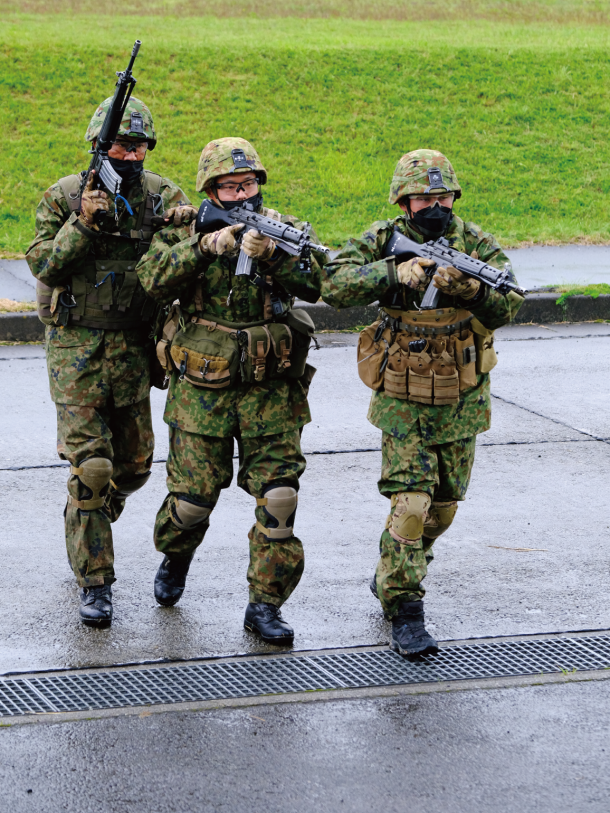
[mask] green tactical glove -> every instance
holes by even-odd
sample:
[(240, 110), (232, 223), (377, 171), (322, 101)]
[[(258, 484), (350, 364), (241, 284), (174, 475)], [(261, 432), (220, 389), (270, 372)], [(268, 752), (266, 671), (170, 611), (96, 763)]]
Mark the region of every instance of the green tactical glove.
[(230, 255), (236, 253), (237, 247), (237, 242), (235, 233), (243, 228), (243, 224), (237, 224), (225, 227), (218, 231), (203, 235), (199, 242), (202, 253), (215, 256)]
[(88, 228), (95, 231), (99, 231), (99, 226), (95, 223), (94, 216), (97, 211), (103, 211), (108, 212), (109, 208), (109, 200), (107, 194), (101, 190), (93, 189), (95, 171), (93, 169), (90, 174), (86, 185), (81, 197), (79, 220)]
[(469, 277), (452, 266), (447, 267), (439, 267), (433, 278), (434, 286), (444, 293), (454, 297), (459, 297), (464, 300), (469, 300), (473, 298), (479, 290), (481, 282)]
[(422, 291), (426, 289), (429, 279), (426, 274), (424, 269), (435, 264), (432, 260), (419, 257), (418, 256), (399, 264), (396, 269), (399, 282), (407, 287), (417, 291)]
[(250, 230), (244, 235), (241, 246), (244, 252), (251, 258), (265, 260), (270, 258), (273, 254), (277, 244), (269, 237), (265, 236), (254, 230)]
[(190, 205), (182, 205), (177, 207), (173, 207), (163, 213), (163, 218), (168, 224), (173, 221), (174, 226), (179, 227), (189, 225), (196, 217), (198, 212), (197, 208)]

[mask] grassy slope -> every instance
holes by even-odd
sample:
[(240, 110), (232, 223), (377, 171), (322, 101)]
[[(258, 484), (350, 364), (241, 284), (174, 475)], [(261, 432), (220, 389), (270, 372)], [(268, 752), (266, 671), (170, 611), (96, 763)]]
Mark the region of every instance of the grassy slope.
[(33, 211), (43, 189), (57, 178), (87, 165), (82, 133), (97, 103), (111, 92), (113, 71), (123, 67), (135, 36), (145, 41), (137, 64), (138, 94), (153, 108), (161, 141), (146, 166), (173, 177), (195, 201), (194, 180), (200, 148), (211, 138), (238, 133), (254, 141), (271, 175), (265, 198), (270, 205), (311, 219), (321, 237), (334, 245), (395, 210), (386, 204), (389, 180), (398, 156), (420, 145), (445, 151), (453, 160), (466, 192), (456, 211), (495, 233), (504, 243), (580, 241), (610, 242), (609, 183), (610, 147), (607, 136), (608, 27), (524, 26), (493, 22), (419, 22), (277, 19), (135, 18), (8, 15), (4, 17), (0, 45), (0, 253), (23, 251), (32, 235)]

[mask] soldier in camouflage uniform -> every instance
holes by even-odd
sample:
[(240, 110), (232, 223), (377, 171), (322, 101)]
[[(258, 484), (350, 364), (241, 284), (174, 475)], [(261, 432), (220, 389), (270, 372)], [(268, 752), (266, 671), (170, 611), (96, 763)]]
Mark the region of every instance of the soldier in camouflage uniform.
[(392, 624), (392, 648), (404, 656), (415, 656), (437, 652), (437, 644), (424, 628), (423, 584), (435, 540), (452, 524), (459, 502), (465, 498), (474, 459), (476, 435), (489, 429), (491, 414), (489, 371), (494, 366), (493, 331), (511, 320), (524, 300), (514, 292), (505, 296), (450, 267), (437, 269), (432, 283), (443, 292), (437, 311), (418, 311), (430, 277), (425, 272), (433, 263), (418, 257), (396, 266), (385, 250), (395, 229), (419, 243), (444, 236), (452, 247), (503, 270), (511, 264), (493, 236), (453, 213), (453, 201), (461, 196), (461, 188), (450, 162), (440, 152), (419, 149), (400, 158), (391, 184), (389, 202), (400, 206), (402, 214), (392, 220), (375, 222), (361, 237), (351, 240), (327, 267), (323, 295), (326, 302), (336, 307), (363, 305), (380, 300), (380, 321), (362, 333), (359, 348), (359, 374), (374, 391), (367, 418), (382, 431), (382, 471), (378, 486), (381, 494), (391, 499), (391, 511), (380, 539), (380, 559), (371, 586)]
[[(127, 497), (144, 485), (150, 474), (154, 442), (150, 410), (149, 335), (156, 306), (139, 285), (135, 266), (150, 244), (153, 212), (167, 209), (169, 217), (189, 201), (179, 187), (167, 179), (142, 169), (146, 152), (155, 148), (156, 138), (151, 112), (139, 99), (130, 98), (115, 143), (107, 156), (122, 180), (120, 197), (93, 189), (93, 176), (80, 194), (83, 174), (64, 177), (46, 191), (36, 211), (36, 235), (25, 256), (36, 279), (39, 316), (46, 325), (45, 340), (51, 395), (58, 411), (58, 455), (71, 463), (65, 519), (66, 544), (70, 563), (81, 590), (80, 618), (89, 625), (107, 625), (112, 619), (111, 584), (115, 581), (111, 524), (121, 515)], [(94, 145), (111, 102), (109, 98), (98, 107), (84, 137)], [(107, 213), (101, 226), (97, 225), (95, 214), (100, 210)]]
[[(255, 261), (250, 275), (236, 275), (240, 224), (211, 233), (199, 234), (183, 225), (156, 233), (149, 254), (138, 263), (138, 273), (145, 290), (160, 303), (180, 302), (170, 313), (158, 351), (167, 361), (170, 380), (165, 419), (170, 429), (170, 450), (167, 466), (168, 493), (158, 513), (154, 533), (155, 546), (164, 556), (154, 582), (156, 602), (170, 607), (180, 599), (195, 549), (201, 544), (221, 490), (231, 485), (234, 438), (239, 450), (238, 485), (256, 499), (255, 522), (249, 532), (250, 561), (248, 571), (249, 597), (244, 626), (275, 645), (292, 642), (294, 631), (283, 619), (279, 609), (299, 583), (304, 567), (303, 546), (293, 532), (300, 476), (306, 468), (300, 445), (300, 429), (311, 420), (306, 396), (313, 369), (305, 364), (313, 323), (303, 311), (291, 310), (295, 295), (311, 303), (319, 299), (325, 254), (313, 254), (311, 273), (303, 274), (298, 270), (298, 257), (289, 257), (268, 238), (249, 230), (240, 246)], [(267, 182), (267, 173), (252, 145), (240, 138), (223, 138), (210, 142), (201, 153), (196, 191), (204, 191), (214, 204), (225, 210), (248, 201), (256, 211), (302, 228), (295, 218), (263, 208), (260, 187)]]

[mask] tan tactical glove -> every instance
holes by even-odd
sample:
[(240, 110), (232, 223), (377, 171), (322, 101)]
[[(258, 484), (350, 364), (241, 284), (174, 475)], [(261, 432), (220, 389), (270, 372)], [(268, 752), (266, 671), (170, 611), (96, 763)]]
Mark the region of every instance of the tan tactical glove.
[(99, 232), (99, 227), (94, 220), (94, 216), (97, 211), (103, 211), (108, 212), (109, 208), (109, 200), (107, 194), (101, 190), (93, 189), (95, 171), (91, 171), (86, 185), (81, 198), (79, 220), (88, 228)]
[(407, 261), (399, 264), (396, 269), (399, 282), (412, 289), (418, 291), (422, 291), (426, 289), (429, 279), (426, 275), (424, 269), (435, 264), (432, 260), (419, 257), (415, 257)]
[(190, 205), (182, 205), (177, 207), (173, 207), (163, 213), (163, 219), (169, 224), (173, 219), (173, 225), (177, 227), (189, 225), (196, 217), (198, 212), (197, 208)]
[(445, 267), (439, 267), (433, 278), (434, 286), (446, 294), (466, 300), (472, 299), (478, 293), (481, 283), (479, 281), (469, 277), (452, 266)]
[(270, 238), (261, 234), (255, 230), (250, 230), (244, 235), (241, 246), (244, 252), (251, 258), (265, 260), (269, 259), (274, 253), (276, 246), (275, 242)]
[(243, 228), (243, 224), (237, 224), (225, 227), (218, 231), (203, 235), (199, 242), (201, 251), (205, 254), (219, 256), (227, 254), (228, 255), (235, 253), (237, 248), (237, 242), (235, 233)]

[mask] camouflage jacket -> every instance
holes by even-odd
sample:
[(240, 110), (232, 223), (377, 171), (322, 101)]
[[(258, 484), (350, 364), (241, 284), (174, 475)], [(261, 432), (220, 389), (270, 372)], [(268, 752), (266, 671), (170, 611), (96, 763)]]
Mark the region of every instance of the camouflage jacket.
[[(146, 292), (160, 303), (169, 304), (178, 298), (184, 315), (204, 314), (208, 317), (239, 323), (260, 321), (268, 316), (265, 299), (269, 292), (251, 282), (247, 275), (235, 276), (237, 257), (204, 258), (199, 248), (197, 235), (191, 236), (188, 227), (170, 227), (156, 234), (148, 253), (137, 265), (138, 276)], [(253, 384), (240, 383), (223, 389), (211, 389), (196, 387), (175, 375), (171, 377), (164, 419), (170, 426), (194, 433), (218, 437), (227, 437), (241, 433), (244, 438), (276, 434), (300, 428), (311, 420), (305, 389), (300, 381), (276, 379)], [(309, 302), (316, 302), (320, 295), (325, 255), (312, 254), (311, 274), (302, 274), (298, 268), (298, 259), (278, 251), (278, 258), (271, 262), (258, 264), (258, 272), (281, 300), (290, 305), (295, 296)], [(302, 228), (303, 224), (291, 216), (282, 216), (281, 221)], [(312, 241), (319, 242), (312, 230)]]
[[(55, 402), (100, 407), (112, 395), (113, 403), (119, 407), (134, 403), (148, 396), (150, 388), (150, 380), (146, 340), (149, 326), (136, 330), (106, 330), (80, 326), (75, 323), (65, 327), (49, 325), (46, 329), (46, 346), (51, 395)], [(118, 207), (118, 224), (114, 217), (113, 197), (103, 230), (96, 232), (85, 227), (70, 210), (58, 182), (45, 192), (36, 212), (36, 235), (26, 254), (30, 269), (36, 278), (51, 288), (69, 283), (72, 276), (93, 260), (134, 260), (134, 267), (138, 256), (138, 241), (118, 236), (112, 232), (127, 234), (136, 226), (139, 206), (144, 202), (143, 187), (142, 182), (134, 185), (125, 195), (134, 213), (130, 215), (122, 202)], [(168, 179), (162, 178), (160, 192), (163, 210), (189, 201), (183, 191)]]
[[(396, 284), (396, 280), (388, 278), (388, 265), (383, 257), (383, 251), (395, 228), (417, 242), (423, 243), (425, 238), (410, 225), (405, 215), (389, 221), (377, 221), (359, 238), (349, 240), (336, 258), (326, 266), (322, 294), (324, 301), (337, 308), (365, 305), (377, 300), (383, 306), (405, 311), (418, 309), (424, 294)], [(488, 373), (477, 376), (477, 386), (462, 392), (458, 405), (431, 406), (394, 398), (383, 392), (373, 392), (368, 415), (369, 422), (400, 439), (404, 439), (415, 423), (419, 422), (421, 436), (425, 445), (444, 443), (471, 436), (490, 429), (491, 401)], [(465, 222), (455, 215), (445, 235), (453, 248), (476, 257), (502, 270), (510, 261), (493, 236), (484, 232), (472, 222)], [(487, 286), (483, 286), (473, 303), (462, 304), (488, 329), (494, 330), (508, 323), (516, 314), (523, 300), (518, 294), (502, 295)], [(438, 307), (456, 307), (455, 297), (443, 296)]]

